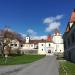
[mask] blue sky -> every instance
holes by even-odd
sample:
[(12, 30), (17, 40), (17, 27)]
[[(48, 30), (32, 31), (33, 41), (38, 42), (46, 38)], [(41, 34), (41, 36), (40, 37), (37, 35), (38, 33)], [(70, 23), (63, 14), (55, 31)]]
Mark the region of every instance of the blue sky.
[[(0, 28), (2, 28), (6, 25), (7, 25), (13, 30), (17, 32), (24, 33), (22, 34), (26, 33), (25, 34), (29, 33), (34, 35), (41, 36), (46, 35), (52, 33), (53, 29), (50, 28), (50, 24), (52, 25), (53, 22), (53, 24), (58, 25), (54, 27), (59, 27), (59, 28), (61, 32), (62, 33), (63, 33), (67, 24), (69, 20), (69, 18), (73, 9), (75, 8), (75, 0), (0, 0)], [(52, 23), (49, 23), (43, 21), (48, 20), (50, 21), (51, 19), (52, 21)], [(55, 18), (59, 16), (59, 17), (61, 18), (57, 19)]]

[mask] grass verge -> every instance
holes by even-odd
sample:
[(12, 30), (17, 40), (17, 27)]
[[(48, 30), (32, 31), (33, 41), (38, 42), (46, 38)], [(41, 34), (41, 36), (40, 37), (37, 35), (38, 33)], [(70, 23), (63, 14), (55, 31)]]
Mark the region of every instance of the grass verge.
[(69, 61), (60, 60), (59, 62), (60, 64), (60, 70), (59, 68), (60, 75), (75, 75), (75, 64)]
[(44, 55), (21, 55), (17, 56), (18, 55), (14, 56), (9, 56), (5, 62), (5, 58), (0, 57), (0, 65), (9, 65), (22, 64), (30, 63), (38, 60), (46, 56)]

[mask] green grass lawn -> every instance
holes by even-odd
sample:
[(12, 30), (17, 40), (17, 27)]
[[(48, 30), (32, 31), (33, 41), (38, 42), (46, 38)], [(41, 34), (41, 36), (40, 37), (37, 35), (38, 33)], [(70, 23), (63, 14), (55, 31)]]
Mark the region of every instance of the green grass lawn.
[(60, 75), (66, 75), (64, 72), (63, 68), (66, 70), (67, 74), (68, 75), (75, 75), (75, 64), (71, 62), (67, 61), (64, 61), (60, 62), (60, 68), (59, 72), (60, 70)]
[(0, 65), (9, 65), (22, 64), (30, 63), (38, 60), (44, 57), (46, 55), (18, 55), (20, 56), (15, 55), (13, 56), (9, 56), (5, 64), (5, 58), (0, 57)]

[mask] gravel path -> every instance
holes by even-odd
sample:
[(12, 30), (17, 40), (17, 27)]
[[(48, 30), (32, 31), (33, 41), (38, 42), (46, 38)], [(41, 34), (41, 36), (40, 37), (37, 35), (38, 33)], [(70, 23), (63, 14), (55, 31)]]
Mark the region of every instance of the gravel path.
[(0, 67), (0, 75), (59, 75), (58, 67), (59, 69), (58, 63), (55, 57), (56, 56), (46, 56), (46, 57), (40, 60), (34, 62), (30, 64), (20, 65), (8, 66)]

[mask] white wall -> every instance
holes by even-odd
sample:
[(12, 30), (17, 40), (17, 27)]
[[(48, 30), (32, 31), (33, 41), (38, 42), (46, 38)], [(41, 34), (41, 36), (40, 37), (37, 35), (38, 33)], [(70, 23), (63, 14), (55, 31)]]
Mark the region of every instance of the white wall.
[(59, 53), (63, 53), (64, 51), (64, 47), (63, 40), (61, 35), (53, 35), (54, 48), (54, 53), (59, 52)]
[(57, 52), (62, 53), (64, 52), (64, 45), (62, 44), (57, 44)]
[(46, 50), (45, 52), (46, 48), (45, 50), (46, 46), (45, 48), (46, 44), (44, 43), (38, 43), (38, 54), (46, 54)]
[(38, 48), (38, 43), (37, 45), (36, 43), (34, 48)]
[[(39, 43), (38, 46), (38, 54), (47, 54), (45, 55), (49, 54), (52, 54), (54, 50), (54, 44), (50, 42), (46, 42), (46, 43)], [(48, 50), (51, 50), (51, 53), (48, 53)], [(41, 45), (43, 44), (43, 46)], [(43, 50), (42, 51), (42, 49), (43, 49)]]
[(64, 44), (54, 44), (54, 51), (52, 52), (57, 53), (63, 53), (64, 51)]
[(53, 42), (56, 43), (63, 43), (63, 41), (62, 36), (55, 36), (54, 34), (53, 38)]
[[(46, 46), (47, 50), (46, 48), (48, 54), (48, 50), (52, 50), (51, 51), (52, 54), (54, 50), (54, 44), (51, 42), (46, 42)], [(49, 45), (50, 43), (50, 47)]]
[(30, 37), (26, 37), (25, 41), (26, 39), (26, 43), (29, 43)]
[(21, 47), (21, 50), (33, 50), (35, 46), (33, 45), (35, 44), (23, 44), (23, 47)]
[[(46, 43), (39, 43), (38, 46), (38, 54), (47, 54), (45, 55), (50, 54), (59, 53), (63, 53), (64, 51), (64, 44), (55, 44), (50, 42), (46, 42)], [(51, 53), (48, 53), (48, 50), (51, 50)], [(43, 44), (43, 46), (41, 45)], [(50, 43), (50, 47), (49, 45)], [(43, 50), (42, 51), (42, 49), (43, 49)]]

